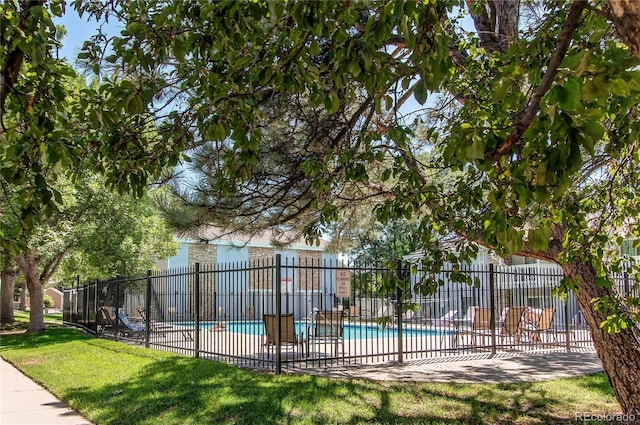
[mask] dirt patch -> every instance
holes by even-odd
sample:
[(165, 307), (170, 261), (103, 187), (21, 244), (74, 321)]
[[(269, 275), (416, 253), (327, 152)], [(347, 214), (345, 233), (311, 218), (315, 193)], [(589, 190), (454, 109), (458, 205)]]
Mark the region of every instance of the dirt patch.
[(44, 362), (42, 359), (36, 358), (29, 358), (31, 359), (26, 359), (20, 362), (19, 363), (20, 366), (36, 366), (44, 364)]
[(26, 328), (12, 328), (8, 327), (6, 328), (2, 328), (0, 331), (0, 335), (5, 335), (22, 334), (26, 333)]

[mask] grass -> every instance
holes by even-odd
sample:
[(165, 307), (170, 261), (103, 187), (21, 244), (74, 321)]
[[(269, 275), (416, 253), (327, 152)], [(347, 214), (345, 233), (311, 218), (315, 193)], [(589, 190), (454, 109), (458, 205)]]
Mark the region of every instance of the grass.
[[(30, 315), (29, 311), (23, 311), (15, 310), (14, 315), (15, 323), (8, 325), (0, 325), (0, 331), (19, 331), (28, 329), (29, 315)], [(45, 324), (48, 326), (62, 325), (62, 313), (55, 313), (53, 314), (45, 314), (44, 316)]]
[(572, 422), (576, 412), (599, 414), (620, 412), (606, 377), (603, 373), (574, 378), (515, 384), (383, 383), (355, 380), (331, 379), (305, 375), (276, 375), (245, 370), (208, 360), (189, 358), (88, 336), (75, 330), (62, 327), (53, 327), (45, 332), (32, 334), (22, 333), (3, 334), (0, 340), (0, 355), (97, 424), (332, 424), (556, 424)]

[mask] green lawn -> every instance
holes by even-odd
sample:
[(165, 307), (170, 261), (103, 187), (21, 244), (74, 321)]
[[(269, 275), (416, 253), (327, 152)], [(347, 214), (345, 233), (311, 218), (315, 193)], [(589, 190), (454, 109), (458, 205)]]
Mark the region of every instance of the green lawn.
[[(2, 331), (20, 330), (27, 329), (28, 325), (29, 317), (29, 311), (19, 311), (14, 311), (14, 316), (15, 322), (10, 325), (3, 325), (0, 329)], [(62, 325), (62, 313), (56, 313), (52, 314), (45, 314), (44, 319), (47, 326)]]
[(453, 384), (435, 383), (417, 384), (328, 379), (304, 375), (276, 375), (245, 370), (212, 361), (184, 357), (87, 336), (75, 330), (62, 327), (53, 327), (46, 332), (37, 334), (3, 334), (0, 340), (0, 354), (96, 424), (368, 424), (558, 424), (573, 420), (577, 411), (598, 414), (620, 412), (605, 374), (535, 383), (491, 385), (487, 384)]

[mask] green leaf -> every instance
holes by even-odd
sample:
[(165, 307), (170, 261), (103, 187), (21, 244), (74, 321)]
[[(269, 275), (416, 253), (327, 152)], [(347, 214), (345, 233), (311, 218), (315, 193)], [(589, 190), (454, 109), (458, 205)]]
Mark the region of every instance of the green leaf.
[(355, 77), (359, 76), (361, 72), (361, 69), (358, 61), (356, 57), (355, 59), (351, 60), (349, 64), (349, 72)]
[(317, 56), (319, 55), (321, 50), (319, 45), (317, 41), (315, 39), (310, 43), (309, 48), (309, 54), (313, 56)]
[(503, 81), (501, 83), (496, 86), (495, 87), (493, 91), (492, 98), (493, 101), (496, 102), (503, 100), (507, 95), (512, 84), (511, 82)]
[(547, 226), (543, 226), (538, 228), (530, 229), (528, 233), (528, 243), (529, 247), (535, 250), (545, 251), (548, 249), (549, 243), (553, 235), (550, 227)]
[(588, 152), (593, 155), (595, 152), (595, 142), (601, 141), (605, 134), (605, 129), (601, 123), (597, 121), (591, 121), (586, 123), (584, 129), (585, 137), (583, 145)]
[(497, 239), (500, 245), (504, 248), (507, 253), (514, 253), (518, 252), (522, 249), (523, 245), (523, 232), (514, 230), (513, 228), (508, 228), (504, 231), (498, 232), (496, 233)]
[(126, 33), (130, 35), (136, 35), (136, 33), (142, 33), (145, 31), (146, 27), (143, 23), (139, 22), (132, 22), (127, 25), (126, 29)]
[(565, 80), (563, 96), (559, 100), (559, 106), (563, 109), (567, 111), (575, 111), (581, 107), (580, 98), (580, 89), (581, 87), (580, 82), (577, 78), (573, 78), (569, 77), (566, 82)]
[(627, 82), (621, 78), (615, 78), (611, 83), (611, 90), (615, 95), (622, 96), (628, 96), (630, 93), (629, 86)]
[(609, 86), (602, 76), (599, 76), (595, 78), (590, 80), (586, 80), (584, 84), (581, 89), (581, 96), (584, 101), (591, 102), (599, 100), (601, 104), (606, 103), (607, 99), (609, 95)]
[(337, 112), (340, 108), (340, 100), (338, 96), (335, 92), (331, 92), (328, 96), (325, 97), (325, 106), (327, 110), (329, 113), (333, 113)]
[(46, 181), (42, 175), (38, 173), (38, 174), (35, 175), (35, 181), (36, 187), (37, 187), (42, 190), (46, 190), (47, 186), (47, 185)]
[(425, 84), (424, 79), (422, 79), (416, 83), (414, 87), (414, 96), (417, 102), (422, 105), (426, 102), (428, 94), (428, 90)]
[(366, 50), (362, 50), (360, 54), (360, 58), (362, 59), (363, 66), (365, 70), (369, 71), (371, 68), (373, 64), (373, 56), (370, 51), (365, 49)]
[(213, 136), (214, 140), (222, 141), (223, 140), (227, 137), (227, 132), (224, 126), (223, 125), (218, 123), (214, 127), (213, 132)]
[(173, 44), (174, 50), (174, 54), (177, 60), (182, 61), (184, 60), (186, 52), (186, 47), (184, 41), (182, 37), (176, 37)]
[(392, 170), (388, 168), (384, 170), (381, 176), (381, 180), (384, 182), (388, 180), (390, 180), (389, 179), (391, 175)]
[(479, 138), (475, 138), (472, 144), (465, 149), (465, 155), (467, 159), (479, 159), (484, 158), (484, 143)]
[(546, 96), (546, 103), (550, 105), (558, 104), (566, 97), (566, 93), (564, 87), (559, 85), (554, 85), (548, 92)]

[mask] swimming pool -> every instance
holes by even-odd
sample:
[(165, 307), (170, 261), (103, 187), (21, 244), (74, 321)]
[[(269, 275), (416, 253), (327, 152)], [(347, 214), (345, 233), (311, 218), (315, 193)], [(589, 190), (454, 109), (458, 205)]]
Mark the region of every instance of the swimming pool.
[[(355, 324), (344, 324), (344, 336), (346, 340), (361, 339), (393, 338), (398, 336), (398, 332), (396, 328), (389, 328), (383, 329), (375, 324)], [(260, 321), (230, 321), (225, 323), (227, 331), (236, 333), (252, 335), (264, 335), (264, 324)], [(450, 332), (420, 328), (403, 328), (403, 336), (439, 336)], [(296, 334), (306, 334), (306, 328), (307, 326), (305, 322), (296, 322)], [(201, 329), (210, 329), (216, 326), (216, 322), (200, 322)], [(183, 325), (195, 326), (193, 323), (186, 324)]]

